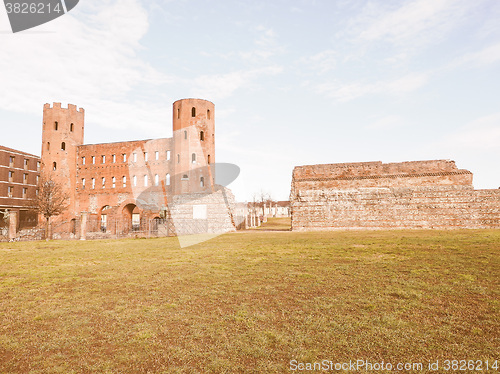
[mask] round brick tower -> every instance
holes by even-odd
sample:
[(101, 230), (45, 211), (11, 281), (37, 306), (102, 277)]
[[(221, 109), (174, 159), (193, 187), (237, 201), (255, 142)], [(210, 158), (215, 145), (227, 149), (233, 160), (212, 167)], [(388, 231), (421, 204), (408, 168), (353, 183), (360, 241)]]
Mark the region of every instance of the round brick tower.
[(51, 178), (62, 186), (70, 197), (68, 210), (57, 219), (64, 221), (74, 217), (77, 213), (75, 209), (76, 174), (77, 156), (77, 146), (82, 145), (84, 137), (84, 108), (77, 109), (76, 105), (69, 104), (67, 108), (61, 108), (61, 103), (54, 103), (52, 107), (48, 104), (44, 104), (43, 115), (42, 146), (41, 155), (42, 164), (41, 169), (43, 175), (47, 178)]
[(209, 165), (215, 163), (215, 121), (214, 104), (210, 101), (199, 99), (182, 99), (173, 103), (173, 135), (174, 153), (173, 157), (174, 169), (174, 194), (178, 194), (202, 192), (208, 192), (212, 190), (214, 184), (215, 176)]

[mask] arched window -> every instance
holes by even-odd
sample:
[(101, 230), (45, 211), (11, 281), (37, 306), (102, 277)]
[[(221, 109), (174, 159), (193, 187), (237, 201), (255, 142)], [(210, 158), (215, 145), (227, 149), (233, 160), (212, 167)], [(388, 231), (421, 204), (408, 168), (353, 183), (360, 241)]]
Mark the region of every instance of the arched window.
[(54, 128), (57, 132), (58, 129), (58, 123), (59, 122), (55, 121)]
[(148, 175), (144, 175), (144, 186), (147, 187), (148, 185)]
[(134, 174), (133, 179), (133, 186), (137, 186), (137, 178)]
[(105, 181), (106, 181), (104, 176), (103, 178), (102, 176), (102, 188), (105, 188)]
[(73, 132), (74, 130), (74, 125), (72, 122), (70, 125), (70, 131)]
[(122, 179), (122, 186), (125, 187), (126, 187), (126, 183), (127, 179), (126, 176), (123, 176)]
[(200, 177), (200, 187), (204, 187), (204, 177)]
[(56, 162), (53, 162), (53, 171), (56, 171), (57, 167), (57, 166)]
[(200, 133), (200, 141), (204, 141), (204, 133), (202, 130)]
[(112, 188), (115, 188), (116, 186), (116, 178), (114, 177), (112, 177)]
[(192, 163), (196, 163), (196, 154), (194, 153), (192, 153)]
[(211, 120), (209, 119), (211, 119), (211, 115), (210, 110), (207, 110), (207, 119)]
[(177, 119), (180, 119), (180, 110), (178, 107), (177, 112)]
[(92, 189), (95, 189), (95, 178), (92, 178)]
[(170, 174), (166, 174), (166, 185), (170, 185)]
[(196, 111), (195, 107), (192, 107), (192, 112), (191, 110), (192, 117), (196, 117)]
[(65, 142), (62, 142), (61, 145), (61, 150), (63, 150), (64, 152), (65, 148)]
[(209, 165), (210, 163), (210, 155), (208, 155), (208, 161), (207, 159)]
[(180, 154), (177, 154), (177, 163), (180, 163)]
[(157, 174), (155, 174), (155, 186), (158, 186), (159, 184), (159, 175)]
[(47, 150), (50, 150), (50, 142), (47, 142)]
[(187, 131), (184, 131), (184, 139), (187, 139)]

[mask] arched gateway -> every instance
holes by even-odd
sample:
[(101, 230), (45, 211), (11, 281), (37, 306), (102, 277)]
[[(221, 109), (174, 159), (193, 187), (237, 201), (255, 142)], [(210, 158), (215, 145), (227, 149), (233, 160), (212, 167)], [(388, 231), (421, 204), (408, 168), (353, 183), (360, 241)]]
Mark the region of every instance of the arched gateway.
[(134, 231), (140, 231), (141, 215), (140, 210), (134, 203), (129, 203), (123, 207), (122, 212), (122, 218), (123, 228), (125, 232)]

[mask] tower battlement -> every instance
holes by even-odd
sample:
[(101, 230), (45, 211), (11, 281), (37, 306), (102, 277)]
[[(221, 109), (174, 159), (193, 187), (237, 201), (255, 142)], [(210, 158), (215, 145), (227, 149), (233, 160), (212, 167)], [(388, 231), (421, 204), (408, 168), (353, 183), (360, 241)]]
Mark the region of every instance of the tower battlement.
[[(159, 217), (161, 207), (170, 202), (175, 195), (209, 194), (214, 191), (215, 175), (210, 166), (215, 160), (215, 107), (212, 102), (200, 99), (181, 99), (173, 103), (173, 137), (169, 138), (142, 140), (88, 145), (84, 145), (84, 109), (69, 103), (66, 109), (58, 102), (44, 104), (43, 117), (41, 171), (63, 186), (69, 198), (67, 210), (56, 219), (60, 222), (68, 222), (78, 219), (81, 212), (86, 212), (94, 217), (107, 217), (118, 220), (125, 219), (132, 226), (132, 218), (138, 215), (149, 220)], [(75, 230), (73, 225), (67, 231)]]
[(66, 108), (62, 107), (61, 103), (57, 102), (54, 102), (52, 106), (48, 103), (44, 104), (44, 109), (54, 109), (67, 110), (73, 112), (78, 112), (83, 114), (84, 112), (84, 108), (78, 108), (76, 105), (72, 104), (68, 104), (68, 107)]

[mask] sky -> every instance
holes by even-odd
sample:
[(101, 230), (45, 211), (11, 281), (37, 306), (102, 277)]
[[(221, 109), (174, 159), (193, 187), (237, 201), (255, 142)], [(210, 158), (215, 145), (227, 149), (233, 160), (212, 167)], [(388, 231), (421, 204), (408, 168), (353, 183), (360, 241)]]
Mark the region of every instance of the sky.
[(288, 200), (293, 167), (301, 165), (372, 161), (395, 162), (437, 159), (453, 159), (459, 168), (473, 171), (475, 188), (500, 188), (500, 1), (496, 0), (263, 0), (82, 0), (71, 12), (39, 27), (13, 34), (6, 13), (0, 9), (0, 145), (40, 155), (43, 103), (74, 104), (85, 109), (85, 143), (90, 144), (172, 136), (172, 102), (184, 98), (201, 98), (215, 103), (216, 143), (216, 161), (236, 164), (242, 169), (239, 177), (229, 186), (239, 201), (252, 200), (253, 195), (263, 191), (278, 200)]

